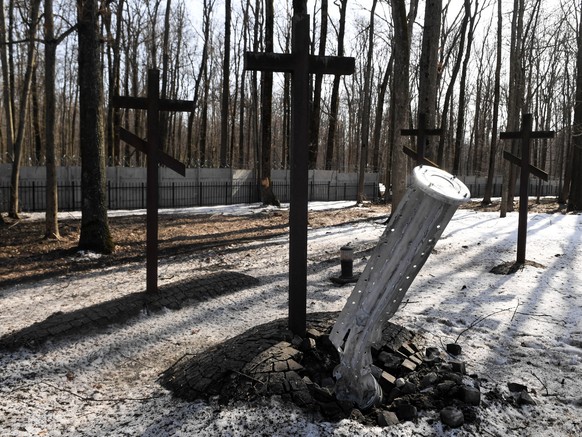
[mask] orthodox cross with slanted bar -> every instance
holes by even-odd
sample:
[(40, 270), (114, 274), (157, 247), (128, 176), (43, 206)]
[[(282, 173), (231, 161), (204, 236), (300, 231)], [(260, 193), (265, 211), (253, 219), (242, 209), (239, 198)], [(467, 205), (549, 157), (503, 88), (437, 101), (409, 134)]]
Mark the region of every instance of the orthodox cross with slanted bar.
[(291, 184), (289, 224), (290, 228), (289, 271), (289, 327), (295, 334), (303, 336), (306, 330), (307, 245), (308, 209), (308, 155), (309, 133), (309, 74), (327, 74), (344, 75), (354, 73), (355, 58), (342, 57), (314, 56), (309, 54), (309, 16), (306, 12), (306, 1), (294, 1), (294, 10), (292, 30), (292, 50), (291, 54), (245, 52), (245, 70), (275, 72), (286, 72), (292, 74), (292, 115), (292, 132), (290, 158), (290, 174)]
[(526, 260), (527, 219), (528, 209), (528, 195), (529, 175), (531, 173), (547, 182), (548, 174), (542, 170), (530, 164), (530, 139), (554, 138), (555, 132), (551, 131), (532, 131), (533, 122), (531, 113), (522, 115), (522, 126), (520, 131), (516, 132), (500, 132), (500, 139), (521, 139), (521, 159), (508, 152), (504, 151), (503, 157), (521, 169), (520, 176), (520, 190), (519, 213), (518, 235), (517, 252), (517, 264), (524, 264)]
[(427, 117), (425, 113), (420, 113), (418, 116), (418, 129), (401, 129), (401, 135), (406, 136), (417, 136), (417, 148), (416, 152), (406, 146), (403, 147), (404, 153), (416, 160), (417, 165), (430, 165), (438, 168), (438, 165), (425, 157), (425, 152), (427, 140), (427, 136), (440, 135), (442, 134), (442, 129), (427, 129)]
[(115, 96), (112, 100), (112, 105), (117, 108), (138, 109), (147, 110), (147, 141), (121, 127), (119, 133), (121, 139), (147, 156), (147, 174), (146, 203), (147, 213), (146, 236), (146, 292), (157, 292), (158, 262), (158, 205), (159, 201), (158, 188), (158, 165), (162, 164), (185, 177), (185, 165), (163, 152), (161, 146), (161, 129), (159, 115), (160, 111), (192, 111), (194, 107), (194, 101), (161, 99), (159, 89), (159, 71), (151, 68), (148, 72), (147, 87), (147, 97), (143, 98), (123, 96)]

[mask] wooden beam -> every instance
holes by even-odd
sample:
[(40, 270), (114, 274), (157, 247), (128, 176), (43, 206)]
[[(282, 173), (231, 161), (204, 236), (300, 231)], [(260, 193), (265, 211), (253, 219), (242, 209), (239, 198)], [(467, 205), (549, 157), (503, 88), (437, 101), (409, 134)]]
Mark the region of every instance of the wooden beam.
[[(131, 145), (141, 152), (147, 155), (147, 147), (148, 143), (144, 140), (131, 132), (123, 128), (119, 128), (119, 136), (121, 140)], [(158, 154), (158, 161), (165, 166), (171, 169), (182, 176), (185, 176), (186, 172), (186, 166), (182, 163), (169, 155), (161, 151)]]

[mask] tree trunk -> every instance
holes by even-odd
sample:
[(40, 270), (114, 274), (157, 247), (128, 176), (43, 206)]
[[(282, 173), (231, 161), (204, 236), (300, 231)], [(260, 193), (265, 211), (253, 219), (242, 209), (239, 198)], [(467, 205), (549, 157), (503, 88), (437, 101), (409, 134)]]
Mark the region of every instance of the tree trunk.
[(461, 79), (460, 83), (457, 126), (455, 138), (454, 156), (453, 169), (452, 173), (456, 175), (460, 174), (460, 166), (465, 127), (466, 93), (466, 82), (468, 67), (472, 46), (473, 36), (475, 24), (475, 19), (477, 14), (478, 2), (475, 3), (475, 13), (471, 15), (471, 3), (469, 0), (465, 0), (464, 4), (465, 10), (465, 14), (470, 17), (470, 21), (467, 38), (467, 45), (466, 52), (461, 73)]
[[(323, 74), (316, 74), (314, 80), (313, 98), (310, 123), (309, 163), (309, 167), (313, 169), (317, 168), (317, 161), (319, 149), (319, 136), (321, 112), (321, 100), (322, 90)], [(319, 43), (318, 56), (325, 56), (326, 45), (327, 41), (328, 17), (328, 0), (321, 0), (321, 23)]]
[(109, 229), (107, 214), (106, 193), (106, 183), (102, 105), (103, 99), (102, 67), (100, 57), (100, 38), (98, 22), (98, 0), (77, 0), (79, 52), (78, 59), (79, 68), (80, 140), (80, 148), (82, 168), (82, 214), (80, 238), (78, 248), (84, 250), (90, 250), (101, 253), (111, 253), (114, 248)]
[(370, 88), (373, 52), (374, 46), (374, 29), (375, 11), (378, 0), (373, 0), (370, 15), (370, 19), (368, 39), (368, 47), (366, 61), (366, 65), (364, 73), (364, 82), (363, 97), (364, 105), (361, 118), (361, 147), (357, 194), (357, 203), (362, 204), (365, 199), (365, 176), (367, 165), (369, 142), (370, 119), (371, 107), (371, 93)]
[(59, 234), (58, 219), (57, 215), (58, 211), (58, 198), (56, 168), (55, 121), (56, 106), (55, 85), (55, 71), (57, 42), (55, 38), (54, 31), (53, 0), (44, 0), (45, 43), (45, 138), (46, 160), (46, 202), (45, 225), (45, 238), (52, 239), (59, 239)]
[(499, 113), (500, 95), (500, 86), (502, 55), (502, 0), (498, 0), (497, 21), (497, 35), (496, 58), (495, 80), (494, 91), (493, 114), (491, 140), (491, 147), (489, 159), (488, 173), (484, 196), (482, 204), (486, 205), (491, 204), (491, 200), (493, 189), (493, 181), (495, 173), (495, 164), (498, 145), (498, 137), (497, 139)]
[(19, 219), (19, 189), (20, 171), (22, 156), (22, 151), (25, 133), (25, 126), (27, 114), (29, 97), (34, 67), (36, 60), (36, 49), (35, 45), (36, 27), (40, 6), (40, 0), (35, 0), (32, 4), (29, 20), (30, 20), (30, 26), (28, 30), (27, 53), (27, 57), (26, 68), (21, 93), (18, 123), (18, 128), (14, 145), (14, 158), (12, 168), (10, 195), (9, 217)]
[[(514, 6), (511, 29), (510, 52), (510, 78), (508, 100), (507, 131), (519, 131), (521, 110), (523, 106), (524, 92), (524, 78), (522, 68), (523, 24), (524, 8), (525, 10), (524, 0), (514, 0)], [(513, 165), (506, 162), (505, 166), (500, 216), (505, 217), (507, 212), (513, 211), (513, 204), (516, 176)], [(518, 155), (518, 141), (514, 140), (512, 143), (511, 150), (513, 154)]]
[(225, 16), (224, 51), (223, 68), (222, 72), (223, 76), (221, 103), (221, 129), (220, 152), (220, 167), (225, 168), (229, 166), (228, 159), (228, 139), (229, 107), (230, 85), (229, 75), (231, 66), (230, 65), (231, 9), (231, 0), (225, 0)]
[[(331, 170), (333, 165), (337, 126), (338, 122), (339, 102), (339, 88), (341, 77), (340, 75), (335, 75), (333, 83), (330, 107), (330, 111), (328, 129), (325, 162), (325, 170)], [(347, 6), (347, 0), (339, 0), (338, 5), (340, 9), (340, 13), (338, 37), (338, 51), (337, 55), (340, 57), (344, 56), (345, 18), (346, 20)]]
[[(419, 69), (419, 103), (418, 110), (419, 114), (425, 114), (427, 118), (427, 124), (429, 128), (433, 128), (436, 120), (437, 98), (438, 72), (438, 63), (441, 21), (442, 11), (442, 0), (426, 0), (424, 26), (422, 41), (422, 48)], [(430, 147), (430, 142), (426, 149), (426, 156), (430, 159), (435, 159), (436, 155), (435, 147)]]
[(580, 20), (577, 38), (577, 56), (576, 95), (574, 111), (574, 123), (572, 131), (573, 151), (572, 155), (571, 186), (567, 209), (570, 211), (582, 211), (582, 20)]
[[(395, 211), (403, 197), (406, 190), (406, 180), (408, 173), (407, 159), (402, 147), (406, 144), (407, 139), (400, 134), (401, 130), (408, 127), (409, 119), (409, 92), (410, 58), (410, 17), (407, 19), (405, 0), (392, 0), (392, 12), (394, 24), (394, 38), (393, 42), (394, 62), (394, 71), (398, 74), (393, 74), (393, 95), (391, 117), (393, 140), (391, 175), (392, 194), (392, 211)], [(411, 11), (415, 9), (415, 5), (411, 5)]]
[[(262, 188), (261, 195), (263, 204), (270, 205), (281, 206), (272, 189), (271, 180), (272, 154), (272, 102), (273, 72), (262, 72), (261, 77), (261, 171), (260, 175)], [(273, 0), (265, 0), (265, 52), (272, 53), (274, 48), (273, 42), (274, 30), (274, 11)]]

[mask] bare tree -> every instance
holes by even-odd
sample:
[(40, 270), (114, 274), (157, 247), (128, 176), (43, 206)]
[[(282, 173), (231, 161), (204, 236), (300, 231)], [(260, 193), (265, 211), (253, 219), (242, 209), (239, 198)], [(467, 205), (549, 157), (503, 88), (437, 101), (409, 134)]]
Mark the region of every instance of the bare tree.
[(403, 147), (406, 143), (407, 139), (399, 134), (402, 129), (408, 127), (410, 110), (409, 106), (410, 50), (410, 39), (411, 27), (416, 15), (418, 0), (413, 0), (407, 16), (405, 0), (392, 0), (392, 13), (394, 24), (394, 40), (393, 44), (394, 60), (393, 90), (391, 115), (392, 137), (391, 181), (393, 195), (392, 200), (392, 210), (394, 211), (404, 195), (406, 188), (406, 179), (408, 172), (407, 159), (403, 152)]
[[(436, 118), (438, 75), (439, 71), (438, 66), (439, 46), (441, 25), (442, 7), (442, 0), (426, 0), (424, 26), (422, 40), (422, 48), (419, 69), (419, 98), (418, 113), (426, 115), (428, 126), (433, 128)], [(432, 157), (434, 147), (427, 147), (427, 157)]]
[(14, 155), (11, 178), (10, 199), (9, 216), (16, 219), (19, 219), (19, 191), (20, 171), (27, 113), (28, 108), (29, 96), (37, 53), (36, 46), (36, 30), (38, 21), (40, 5), (40, 0), (34, 0), (31, 5), (28, 21), (27, 50), (26, 66), (20, 98), (20, 103), (18, 121), (18, 127), (14, 144)]
[[(574, 111), (574, 122), (572, 135), (573, 139), (572, 170), (570, 194), (568, 200), (567, 211), (578, 211), (582, 210), (582, 19), (580, 19), (577, 37), (577, 55), (576, 64), (577, 68), (576, 85), (576, 95)], [(582, 8), (582, 1), (580, 3)]]
[(79, 50), (78, 63), (79, 67), (80, 141), (80, 146), (82, 165), (82, 213), (80, 237), (78, 248), (86, 250), (90, 250), (102, 253), (111, 253), (114, 248), (109, 229), (107, 214), (105, 160), (103, 118), (103, 95), (102, 70), (100, 55), (101, 36), (99, 32), (99, 0), (77, 0), (78, 12), (78, 44)]
[(373, 0), (370, 15), (370, 20), (368, 30), (368, 44), (367, 49), (366, 64), (364, 72), (364, 78), (363, 99), (364, 103), (361, 118), (361, 137), (360, 160), (357, 193), (357, 203), (362, 204), (364, 200), (365, 174), (367, 166), (369, 142), (371, 103), (371, 93), (370, 88), (373, 52), (374, 46), (374, 30), (375, 12), (377, 4), (377, 0)]
[[(319, 136), (321, 112), (322, 86), (323, 78), (323, 74), (315, 74), (314, 80), (312, 108), (310, 114), (310, 132), (309, 155), (309, 168), (316, 168), (317, 164), (317, 159), (319, 151)], [(319, 44), (318, 51), (318, 56), (324, 56), (326, 50), (328, 26), (328, 0), (321, 0), (321, 4), (320, 8), (321, 16)]]
[(498, 0), (497, 5), (497, 30), (496, 53), (495, 81), (494, 88), (493, 115), (492, 123), (491, 144), (487, 179), (483, 201), (484, 205), (490, 204), (493, 190), (493, 181), (495, 173), (495, 163), (498, 146), (498, 140), (497, 136), (499, 120), (500, 90), (502, 55), (502, 0)]
[[(261, 160), (260, 175), (262, 191), (262, 200), (263, 204), (279, 206), (280, 202), (274, 194), (271, 183), (272, 151), (272, 104), (273, 72), (262, 72), (261, 77)], [(274, 11), (273, 0), (265, 0), (265, 52), (272, 53), (274, 48), (273, 40), (274, 34)]]
[(229, 166), (227, 161), (228, 153), (228, 138), (229, 108), (230, 82), (229, 78), (230, 74), (230, 60), (231, 12), (231, 0), (225, 0), (224, 49), (224, 53), (222, 75), (221, 117), (220, 156), (220, 167), (224, 168)]
[[(332, 169), (334, 158), (334, 154), (337, 131), (339, 106), (339, 88), (341, 77), (340, 75), (335, 75), (333, 83), (330, 106), (327, 139), (325, 162), (325, 169), (330, 170)], [(347, 0), (338, 0), (337, 4), (340, 9), (339, 28), (337, 36), (338, 44), (337, 56), (344, 56), (344, 40), (345, 34), (347, 6)]]

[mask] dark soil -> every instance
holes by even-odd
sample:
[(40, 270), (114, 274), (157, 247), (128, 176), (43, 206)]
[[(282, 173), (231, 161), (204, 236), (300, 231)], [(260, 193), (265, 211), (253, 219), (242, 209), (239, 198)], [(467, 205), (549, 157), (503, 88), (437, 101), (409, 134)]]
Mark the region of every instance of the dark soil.
[[(110, 218), (109, 222), (111, 234), (116, 246), (114, 253), (97, 259), (73, 260), (78, 253), (77, 245), (79, 240), (80, 220), (73, 219), (62, 220), (59, 225), (61, 239), (57, 240), (44, 239), (44, 220), (27, 220), (24, 213), (22, 219), (17, 221), (6, 218), (7, 226), (0, 227), (0, 287), (81, 271), (104, 268), (108, 266), (145, 260), (146, 216), (127, 216)], [(174, 215), (164, 214), (159, 216), (159, 258), (190, 254), (214, 248), (271, 238), (288, 233), (288, 210), (265, 210), (261, 208), (253, 215), (238, 216), (217, 214), (211, 215)], [(365, 207), (326, 211), (309, 212), (309, 227), (317, 228), (375, 219), (388, 216), (390, 209), (387, 205), (370, 205)]]
[[(139, 262), (145, 260), (146, 216), (140, 215), (109, 218), (110, 229), (116, 248), (113, 254), (96, 259), (71, 262), (78, 252), (77, 245), (79, 240), (80, 220), (70, 219), (59, 222), (61, 240), (49, 240), (43, 238), (45, 232), (43, 220), (27, 220), (24, 213), (22, 220), (15, 220), (5, 217), (6, 226), (0, 226), (0, 288), (25, 281), (32, 281), (73, 272), (96, 269), (131, 262)], [(266, 210), (259, 208), (256, 214), (239, 216), (217, 214), (211, 215), (159, 215), (159, 258), (196, 253), (200, 251), (269, 238), (288, 233), (288, 209)], [(370, 204), (363, 208), (348, 208), (330, 211), (314, 211), (309, 213), (309, 224), (312, 229), (386, 217), (390, 214), (390, 205)], [(530, 200), (530, 212), (541, 213), (565, 212), (565, 206), (544, 197), (539, 203)], [(484, 206), (477, 202), (470, 202), (461, 207), (477, 211), (499, 212), (499, 202)], [(516, 201), (515, 210), (519, 207)]]

